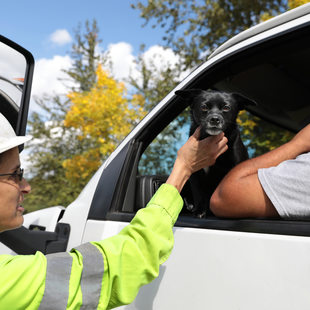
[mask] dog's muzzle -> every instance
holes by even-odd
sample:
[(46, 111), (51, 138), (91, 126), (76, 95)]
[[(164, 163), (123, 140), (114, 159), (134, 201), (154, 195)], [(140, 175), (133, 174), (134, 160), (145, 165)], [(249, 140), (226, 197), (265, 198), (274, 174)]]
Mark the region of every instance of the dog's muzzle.
[(210, 135), (216, 135), (220, 134), (223, 130), (224, 123), (224, 119), (221, 115), (215, 114), (211, 114), (206, 118), (206, 122), (205, 131)]

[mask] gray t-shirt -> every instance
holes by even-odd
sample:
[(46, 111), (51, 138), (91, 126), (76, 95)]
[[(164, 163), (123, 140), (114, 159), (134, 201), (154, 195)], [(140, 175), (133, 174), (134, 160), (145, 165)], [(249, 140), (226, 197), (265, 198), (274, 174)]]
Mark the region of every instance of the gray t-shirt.
[(266, 194), (269, 198), (281, 217), (292, 219), (310, 219), (310, 153), (299, 155), (296, 159), (284, 161), (277, 166), (258, 170), (258, 178)]

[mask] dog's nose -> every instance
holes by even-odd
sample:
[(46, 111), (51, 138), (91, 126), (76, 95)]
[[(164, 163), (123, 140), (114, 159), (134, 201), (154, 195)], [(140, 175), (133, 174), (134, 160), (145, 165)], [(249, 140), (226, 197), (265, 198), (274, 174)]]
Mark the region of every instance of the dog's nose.
[(216, 126), (214, 125), (219, 125), (220, 121), (221, 120), (217, 117), (213, 116), (214, 117), (211, 117), (210, 121), (211, 125)]

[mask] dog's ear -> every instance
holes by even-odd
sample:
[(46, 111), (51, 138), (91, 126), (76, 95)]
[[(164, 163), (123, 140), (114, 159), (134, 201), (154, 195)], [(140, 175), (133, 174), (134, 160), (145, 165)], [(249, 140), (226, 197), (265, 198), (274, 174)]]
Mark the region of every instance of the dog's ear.
[(231, 93), (232, 96), (238, 104), (239, 108), (239, 110), (241, 110), (245, 109), (246, 106), (257, 106), (257, 103), (254, 101), (245, 96), (238, 93)]
[(186, 100), (192, 99), (193, 98), (199, 95), (204, 91), (200, 89), (189, 89), (187, 90), (178, 90), (174, 93), (178, 96)]

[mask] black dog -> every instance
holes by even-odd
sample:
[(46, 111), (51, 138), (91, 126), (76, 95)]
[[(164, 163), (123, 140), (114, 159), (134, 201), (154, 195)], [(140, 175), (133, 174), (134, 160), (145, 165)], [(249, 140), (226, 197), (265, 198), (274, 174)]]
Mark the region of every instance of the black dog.
[(190, 135), (192, 135), (198, 126), (201, 126), (200, 140), (212, 135), (217, 135), (223, 131), (228, 140), (228, 150), (217, 159), (214, 165), (205, 169), (198, 171), (191, 176), (190, 181), (191, 190), (193, 198), (193, 202), (185, 200), (185, 204), (190, 211), (194, 212), (196, 216), (201, 218), (206, 216), (209, 212), (209, 201), (215, 189), (222, 179), (235, 165), (248, 158), (248, 154), (247, 150), (242, 142), (236, 119), (239, 111), (250, 105), (256, 105), (255, 102), (239, 94), (216, 91), (206, 91), (198, 89), (176, 90), (176, 94), (189, 102), (191, 106), (191, 119)]

